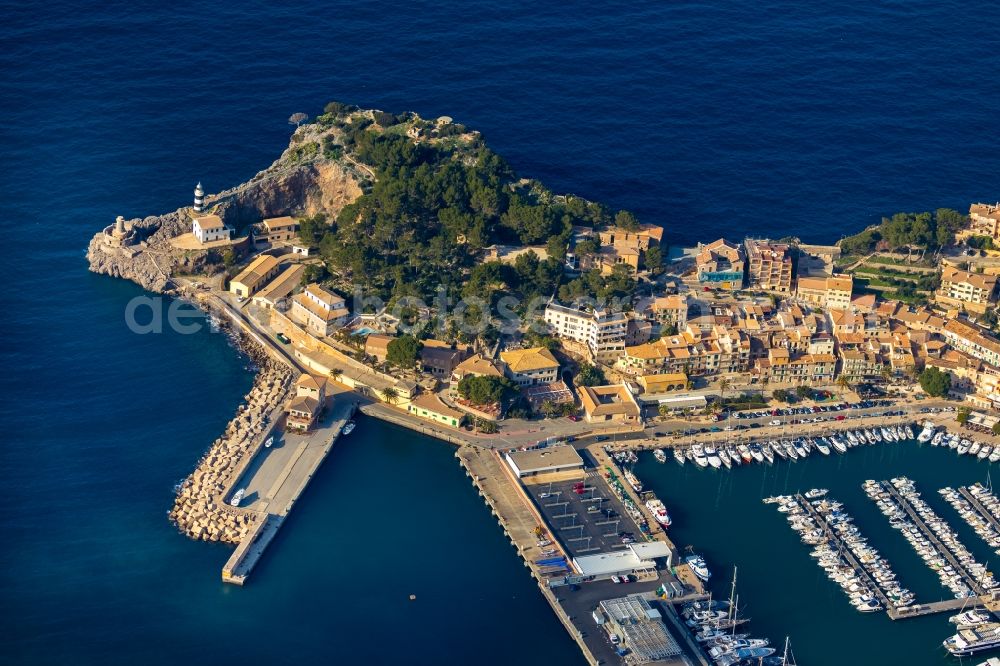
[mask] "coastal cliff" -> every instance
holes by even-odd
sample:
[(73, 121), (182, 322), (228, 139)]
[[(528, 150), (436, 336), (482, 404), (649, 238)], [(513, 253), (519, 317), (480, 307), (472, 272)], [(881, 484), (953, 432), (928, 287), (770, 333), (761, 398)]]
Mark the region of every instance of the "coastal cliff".
[[(269, 167), (242, 184), (206, 198), (206, 213), (214, 213), (235, 229), (237, 236), (245, 235), (248, 227), (264, 218), (287, 215), (310, 216), (321, 212), (334, 215), (362, 194), (361, 183), (370, 176), (360, 167), (343, 158), (335, 159), (303, 147), (317, 146), (325, 137), (336, 133), (336, 129), (308, 125), (297, 129), (284, 153)], [(171, 277), (178, 274), (213, 273), (222, 269), (221, 253), (216, 249), (179, 249), (170, 241), (191, 231), (191, 220), (196, 215), (189, 206), (172, 212), (124, 221), (124, 233), (117, 234), (115, 225), (107, 225), (90, 240), (87, 253), (89, 268), (93, 272), (133, 281), (148, 290), (159, 293), (172, 291)]]

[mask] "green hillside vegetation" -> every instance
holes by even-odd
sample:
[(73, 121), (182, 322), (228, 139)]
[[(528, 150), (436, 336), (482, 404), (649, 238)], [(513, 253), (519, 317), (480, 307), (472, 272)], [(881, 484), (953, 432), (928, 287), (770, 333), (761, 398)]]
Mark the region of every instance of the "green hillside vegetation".
[[(575, 196), (556, 196), (535, 180), (520, 180), (506, 162), (488, 148), (479, 136), (460, 125), (431, 123), (411, 114), (399, 115), (377, 112), (373, 119), (349, 106), (333, 102), (316, 122), (341, 130), (323, 140), (323, 155), (329, 158), (347, 157), (371, 168), (376, 181), (363, 184), (364, 194), (332, 220), (311, 218), (305, 233), (318, 244), (322, 259), (336, 282), (363, 284), (387, 301), (413, 295), (430, 302), (440, 284), (453, 294), (477, 295), (486, 298), (496, 294), (551, 295), (560, 284), (564, 256), (573, 225), (596, 226), (614, 221), (606, 208)], [(545, 245), (549, 259), (519, 258), (515, 267), (480, 263), (483, 249), (495, 243), (520, 246)], [(584, 289), (594, 295), (608, 291), (607, 281), (599, 275), (589, 278)], [(621, 276), (612, 276), (610, 290), (617, 293), (629, 285)], [(624, 224), (637, 224), (631, 213), (618, 213)], [(414, 141), (406, 132), (420, 132), (420, 140)]]
[(889, 218), (883, 218), (879, 225), (866, 229), (858, 234), (843, 239), (840, 243), (841, 250), (847, 255), (861, 255), (873, 252), (882, 240), (889, 250), (911, 247), (933, 249), (954, 243), (955, 233), (968, 224), (968, 217), (952, 209), (940, 208), (934, 212), (910, 213), (897, 213)]

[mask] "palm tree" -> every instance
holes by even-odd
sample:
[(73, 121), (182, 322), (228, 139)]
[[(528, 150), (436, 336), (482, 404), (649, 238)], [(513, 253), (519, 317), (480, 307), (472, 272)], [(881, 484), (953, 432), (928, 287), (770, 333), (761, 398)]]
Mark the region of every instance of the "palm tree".
[(724, 376), (719, 383), (720, 395), (720, 399), (724, 399), (725, 395), (727, 391), (730, 387), (730, 380)]
[(837, 386), (841, 388), (846, 390), (850, 387), (850, 383), (846, 375), (842, 374), (836, 380)]
[(395, 388), (391, 387), (385, 387), (381, 392), (382, 398), (386, 403), (394, 404), (398, 400), (399, 396), (399, 392)]
[(888, 383), (892, 377), (892, 370), (889, 365), (883, 365), (880, 371), (880, 377), (884, 382)]
[(329, 373), (334, 381), (339, 381), (339, 379), (343, 374), (343, 369), (338, 367), (334, 367), (330, 369)]

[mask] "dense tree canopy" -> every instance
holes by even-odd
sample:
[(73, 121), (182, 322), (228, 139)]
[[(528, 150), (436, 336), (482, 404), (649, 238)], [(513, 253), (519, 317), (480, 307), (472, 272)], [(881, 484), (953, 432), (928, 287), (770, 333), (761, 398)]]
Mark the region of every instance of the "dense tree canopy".
[(604, 373), (600, 369), (593, 365), (589, 364), (582, 364), (574, 379), (575, 386), (599, 386), (607, 383)]
[(501, 402), (508, 399), (516, 393), (516, 386), (507, 378), (468, 375), (460, 380), (458, 386), (458, 391), (461, 396), (476, 405), (487, 405)]
[[(319, 244), (320, 254), (332, 273), (345, 281), (363, 281), (386, 300), (418, 295), (429, 302), (439, 285), (451, 291), (469, 294), (476, 287), (487, 287), (485, 297), (504, 289), (528, 295), (552, 294), (558, 286), (563, 259), (575, 225), (594, 226), (612, 221), (604, 207), (573, 196), (555, 196), (535, 181), (518, 180), (509, 166), (476, 136), (456, 124), (436, 125), (407, 116), (376, 112), (373, 120), (355, 112), (355, 108), (332, 101), (317, 122), (342, 129), (344, 135), (323, 140), (323, 153), (334, 158), (344, 154), (374, 171), (374, 182), (363, 183), (363, 194), (340, 212), (333, 224), (314, 219), (302, 224), (302, 240)], [(493, 243), (545, 246), (549, 259), (517, 265), (514, 273), (493, 267), (473, 273), (482, 250)], [(437, 141), (416, 141), (394, 128), (411, 121), (415, 130), (431, 132)]]
[(968, 217), (952, 209), (940, 208), (934, 212), (910, 213), (897, 213), (888, 218), (883, 218), (881, 223), (875, 228), (870, 228), (842, 240), (841, 247), (846, 254), (864, 254), (875, 250), (878, 243), (883, 240), (890, 250), (908, 247), (934, 248), (954, 243), (956, 232), (968, 224)]
[(411, 335), (403, 335), (390, 341), (387, 346), (387, 361), (394, 366), (405, 369), (413, 368), (419, 355), (420, 351), (422, 347), (422, 343)]
[(928, 367), (919, 375), (919, 383), (924, 392), (933, 397), (940, 397), (946, 395), (950, 388), (951, 382), (951, 375), (934, 367)]

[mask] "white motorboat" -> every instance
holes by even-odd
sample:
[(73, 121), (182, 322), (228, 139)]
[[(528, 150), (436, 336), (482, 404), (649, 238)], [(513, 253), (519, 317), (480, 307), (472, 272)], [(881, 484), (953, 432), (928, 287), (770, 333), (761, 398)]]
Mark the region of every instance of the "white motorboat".
[(707, 564), (703, 557), (699, 555), (694, 554), (684, 558), (684, 562), (688, 565), (692, 572), (700, 579), (706, 583), (711, 577), (711, 573), (707, 566)]
[(240, 488), (234, 493), (229, 502), (230, 505), (234, 507), (238, 507), (243, 499), (245, 494), (245, 488)]

